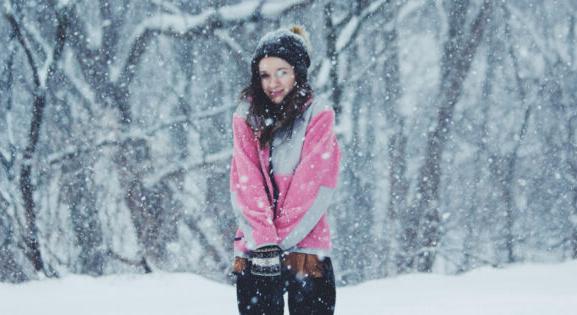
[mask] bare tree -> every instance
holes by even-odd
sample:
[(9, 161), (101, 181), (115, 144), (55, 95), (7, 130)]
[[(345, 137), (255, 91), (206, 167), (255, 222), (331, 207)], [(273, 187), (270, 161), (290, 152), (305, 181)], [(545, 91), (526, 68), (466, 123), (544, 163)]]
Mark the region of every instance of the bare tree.
[(28, 143), (23, 153), (23, 157), (22, 166), (20, 172), (20, 187), (25, 209), (25, 220), (23, 237), (26, 248), (25, 253), (37, 272), (51, 273), (45, 267), (39, 244), (36, 216), (36, 206), (33, 195), (35, 187), (32, 183), (32, 169), (33, 161), (40, 135), (44, 112), (46, 104), (46, 87), (47, 83), (52, 77), (63, 50), (68, 29), (68, 7), (56, 9), (56, 16), (58, 23), (56, 30), (56, 44), (52, 51), (43, 52), (51, 57), (47, 59), (48, 65), (46, 74), (41, 76), (39, 64), (24, 35), (21, 26), (13, 12), (9, 0), (5, 5), (4, 17), (8, 20), (19, 43), (24, 51), (27, 58), (28, 64), (32, 72), (34, 89), (34, 96), (32, 112), (33, 113), (28, 138)]
[(572, 228), (569, 238), (569, 242), (572, 253), (571, 256), (573, 259), (577, 259), (577, 183), (577, 161), (575, 157), (577, 156), (577, 116), (574, 116), (569, 119), (568, 138), (568, 157), (572, 157), (567, 162), (571, 172), (567, 175), (574, 184), (572, 189), (573, 197), (572, 199), (573, 207), (569, 217)]
[[(384, 22), (393, 26), (386, 29), (383, 34), (385, 44), (384, 59), (382, 67), (382, 74), (384, 89), (384, 95), (382, 107), (387, 119), (387, 125), (396, 132), (390, 137), (387, 149), (389, 162), (387, 166), (389, 173), (390, 188), (389, 197), (389, 203), (386, 209), (388, 224), (384, 225), (389, 239), (382, 243), (388, 242), (388, 257), (394, 256), (396, 266), (398, 257), (399, 212), (406, 208), (407, 197), (409, 182), (406, 174), (407, 166), (407, 137), (405, 129), (405, 119), (397, 111), (398, 102), (403, 93), (400, 78), (400, 64), (397, 23), (398, 13), (400, 7), (399, 3), (389, 1), (384, 12)], [(383, 265), (384, 270), (389, 268)]]
[(428, 134), (425, 156), (425, 162), (421, 168), (417, 182), (417, 196), (409, 210), (409, 219), (405, 226), (405, 252), (407, 256), (406, 267), (412, 267), (414, 258), (418, 258), (416, 266), (419, 271), (430, 272), (435, 260), (435, 249), (440, 240), (439, 193), (443, 152), (450, 133), (454, 108), (462, 92), (463, 83), (469, 71), (473, 58), (480, 43), (489, 17), (492, 9), (492, 1), (485, 0), (471, 25), (467, 25), (466, 13), (469, 7), (469, 1), (451, 1), (448, 10), (448, 37), (445, 42), (441, 62), (441, 80), (438, 95), (433, 104), (439, 108), (435, 129)]

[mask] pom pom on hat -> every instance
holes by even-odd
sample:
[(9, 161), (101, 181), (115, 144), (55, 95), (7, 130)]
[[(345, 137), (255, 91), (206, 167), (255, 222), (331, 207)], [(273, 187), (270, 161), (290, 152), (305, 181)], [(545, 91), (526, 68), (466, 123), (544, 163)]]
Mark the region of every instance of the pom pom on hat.
[(302, 39), (308, 54), (310, 58), (311, 56), (312, 50), (312, 46), (310, 42), (310, 39), (309, 34), (303, 26), (299, 25), (293, 25), (289, 30), (294, 33), (300, 36)]

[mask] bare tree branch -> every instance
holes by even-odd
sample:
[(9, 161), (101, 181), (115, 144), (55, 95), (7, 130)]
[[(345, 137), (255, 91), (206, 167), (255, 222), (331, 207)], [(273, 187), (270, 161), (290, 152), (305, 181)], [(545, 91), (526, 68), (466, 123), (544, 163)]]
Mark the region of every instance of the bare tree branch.
[(21, 30), (22, 29), (11, 10), (6, 10), (4, 15), (9, 22), (18, 40), (26, 54), (29, 65), (33, 71), (34, 91), (34, 97), (32, 114), (32, 120), (30, 126), (28, 143), (23, 152), (23, 158), (22, 167), (20, 171), (20, 186), (25, 207), (25, 219), (23, 240), (26, 246), (25, 254), (32, 264), (37, 272), (44, 271), (45, 274), (50, 275), (50, 267), (45, 265), (40, 251), (38, 236), (36, 217), (36, 208), (33, 193), (35, 188), (32, 182), (32, 161), (35, 154), (39, 139), (44, 110), (46, 105), (46, 83), (52, 77), (57, 63), (62, 53), (66, 39), (66, 34), (68, 23), (66, 15), (67, 8), (65, 7), (57, 16), (58, 23), (56, 31), (56, 39), (57, 43), (52, 52), (52, 58), (48, 58), (48, 63), (45, 76), (41, 74), (30, 47)]
[[(145, 20), (136, 27), (128, 57), (124, 62), (121, 73), (118, 80), (122, 85), (129, 86), (133, 78), (136, 66), (145, 50), (149, 41), (160, 34), (173, 37), (188, 37), (198, 35), (214, 34), (215, 31), (241, 25), (252, 20), (255, 16), (259, 16), (268, 19), (276, 18), (292, 10), (304, 7), (312, 3), (312, 0), (301, 0), (284, 3), (261, 1), (248, 1), (233, 5), (221, 7), (217, 9), (211, 8), (205, 10), (197, 15), (185, 15), (163, 14), (152, 17)], [(253, 5), (253, 10), (244, 10), (248, 4)]]
[(389, 0), (379, 0), (367, 5), (367, 7), (363, 8), (361, 12), (357, 15), (352, 15), (348, 17), (347, 21), (347, 25), (342, 28), (342, 30), (338, 36), (336, 42), (336, 53), (339, 54), (351, 45), (354, 41), (354, 40), (358, 35), (363, 24), (366, 20), (372, 16), (372, 14), (381, 8), (385, 5), (389, 3)]

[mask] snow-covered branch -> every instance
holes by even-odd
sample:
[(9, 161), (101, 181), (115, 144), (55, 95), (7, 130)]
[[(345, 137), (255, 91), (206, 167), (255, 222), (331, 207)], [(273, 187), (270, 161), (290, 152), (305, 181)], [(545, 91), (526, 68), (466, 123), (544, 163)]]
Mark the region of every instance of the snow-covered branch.
[(533, 42), (542, 54), (546, 61), (550, 64), (554, 64), (556, 60), (555, 55), (551, 53), (546, 44), (545, 40), (538, 35), (538, 31), (534, 27), (535, 23), (531, 23), (526, 16), (526, 14), (517, 8), (510, 2), (503, 2), (502, 6), (508, 13), (511, 17), (510, 23), (517, 28), (525, 30), (529, 34), (533, 41)]
[(74, 62), (74, 56), (72, 52), (68, 50), (65, 54), (62, 67), (62, 70), (69, 80), (73, 87), (77, 93), (83, 99), (94, 107), (96, 107), (96, 95), (87, 82), (81, 78), (81, 76), (75, 74), (76, 68)]
[(215, 153), (204, 155), (201, 160), (195, 160), (189, 163), (174, 163), (154, 173), (147, 176), (143, 181), (148, 187), (150, 187), (157, 183), (179, 174), (187, 173), (221, 162), (228, 161), (232, 156), (232, 148), (227, 148)]
[[(31, 67), (34, 85), (38, 87), (44, 86), (42, 82), (39, 75), (38, 66), (31, 49), (29, 44), (27, 40), (24, 36), (21, 29), (20, 25), (14, 15), (12, 10), (6, 10), (4, 15), (10, 24), (17, 39), (25, 53), (29, 66)], [(9, 4), (9, 1), (4, 2)]]
[(375, 12), (388, 2), (387, 0), (381, 0), (373, 2), (364, 9), (357, 15), (351, 15), (347, 21), (346, 25), (344, 27), (340, 32), (337, 38), (335, 47), (338, 54), (348, 47), (353, 41), (356, 37), (361, 27), (363, 22)]
[(220, 29), (214, 31), (214, 35), (218, 38), (229, 47), (229, 49), (233, 52), (236, 57), (236, 59), (248, 64), (251, 60), (247, 57), (250, 56), (230, 34), (228, 30)]
[(191, 124), (199, 119), (202, 119), (212, 117), (216, 115), (221, 114), (227, 111), (233, 110), (237, 106), (234, 104), (232, 105), (229, 104), (218, 107), (215, 107), (208, 110), (193, 114), (184, 116), (185, 115), (174, 117), (170, 120), (166, 122), (162, 122), (157, 125), (150, 128), (144, 132), (147, 135), (152, 135), (158, 131), (162, 129), (169, 128), (174, 125), (183, 123), (187, 123)]
[[(289, 11), (310, 4), (313, 0), (283, 1), (247, 1), (232, 5), (206, 9), (197, 15), (181, 14), (159, 14), (144, 20), (136, 27), (132, 36), (129, 54), (121, 67), (122, 71), (116, 79), (124, 86), (129, 85), (134, 75), (134, 71), (150, 40), (160, 34), (167, 36), (182, 37), (197, 35), (205, 36), (221, 30), (247, 22), (257, 17), (271, 19), (275, 19)], [(231, 48), (238, 49), (233, 43)], [(228, 40), (227, 45), (232, 43)]]
[(74, 157), (83, 154), (99, 150), (105, 147), (110, 147), (119, 146), (121, 143), (121, 141), (112, 139), (104, 139), (99, 141), (95, 145), (75, 146), (70, 146), (58, 152), (49, 155), (46, 160), (49, 165), (54, 165), (63, 161)]
[(170, 13), (177, 14), (181, 14), (181, 10), (175, 5), (166, 1), (160, 0), (151, 0), (151, 2), (164, 10)]
[(27, 21), (23, 18), (22, 25), (23, 31), (27, 33), (29, 36), (25, 38), (32, 40), (39, 45), (42, 49), (42, 53), (46, 56), (43, 64), (39, 73), (41, 82), (45, 82), (49, 65), (52, 63), (53, 58), (52, 47), (45, 41), (40, 32), (34, 25), (34, 24)]

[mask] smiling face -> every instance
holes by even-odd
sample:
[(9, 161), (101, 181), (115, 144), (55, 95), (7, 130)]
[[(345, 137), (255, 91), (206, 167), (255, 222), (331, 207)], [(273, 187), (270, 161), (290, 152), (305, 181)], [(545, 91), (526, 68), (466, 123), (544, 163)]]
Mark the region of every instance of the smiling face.
[(264, 92), (271, 101), (276, 104), (280, 104), (286, 96), (291, 92), (295, 85), (295, 73), (293, 67), (283, 59), (276, 57), (265, 57), (259, 61), (259, 73), (261, 80), (261, 85)]

